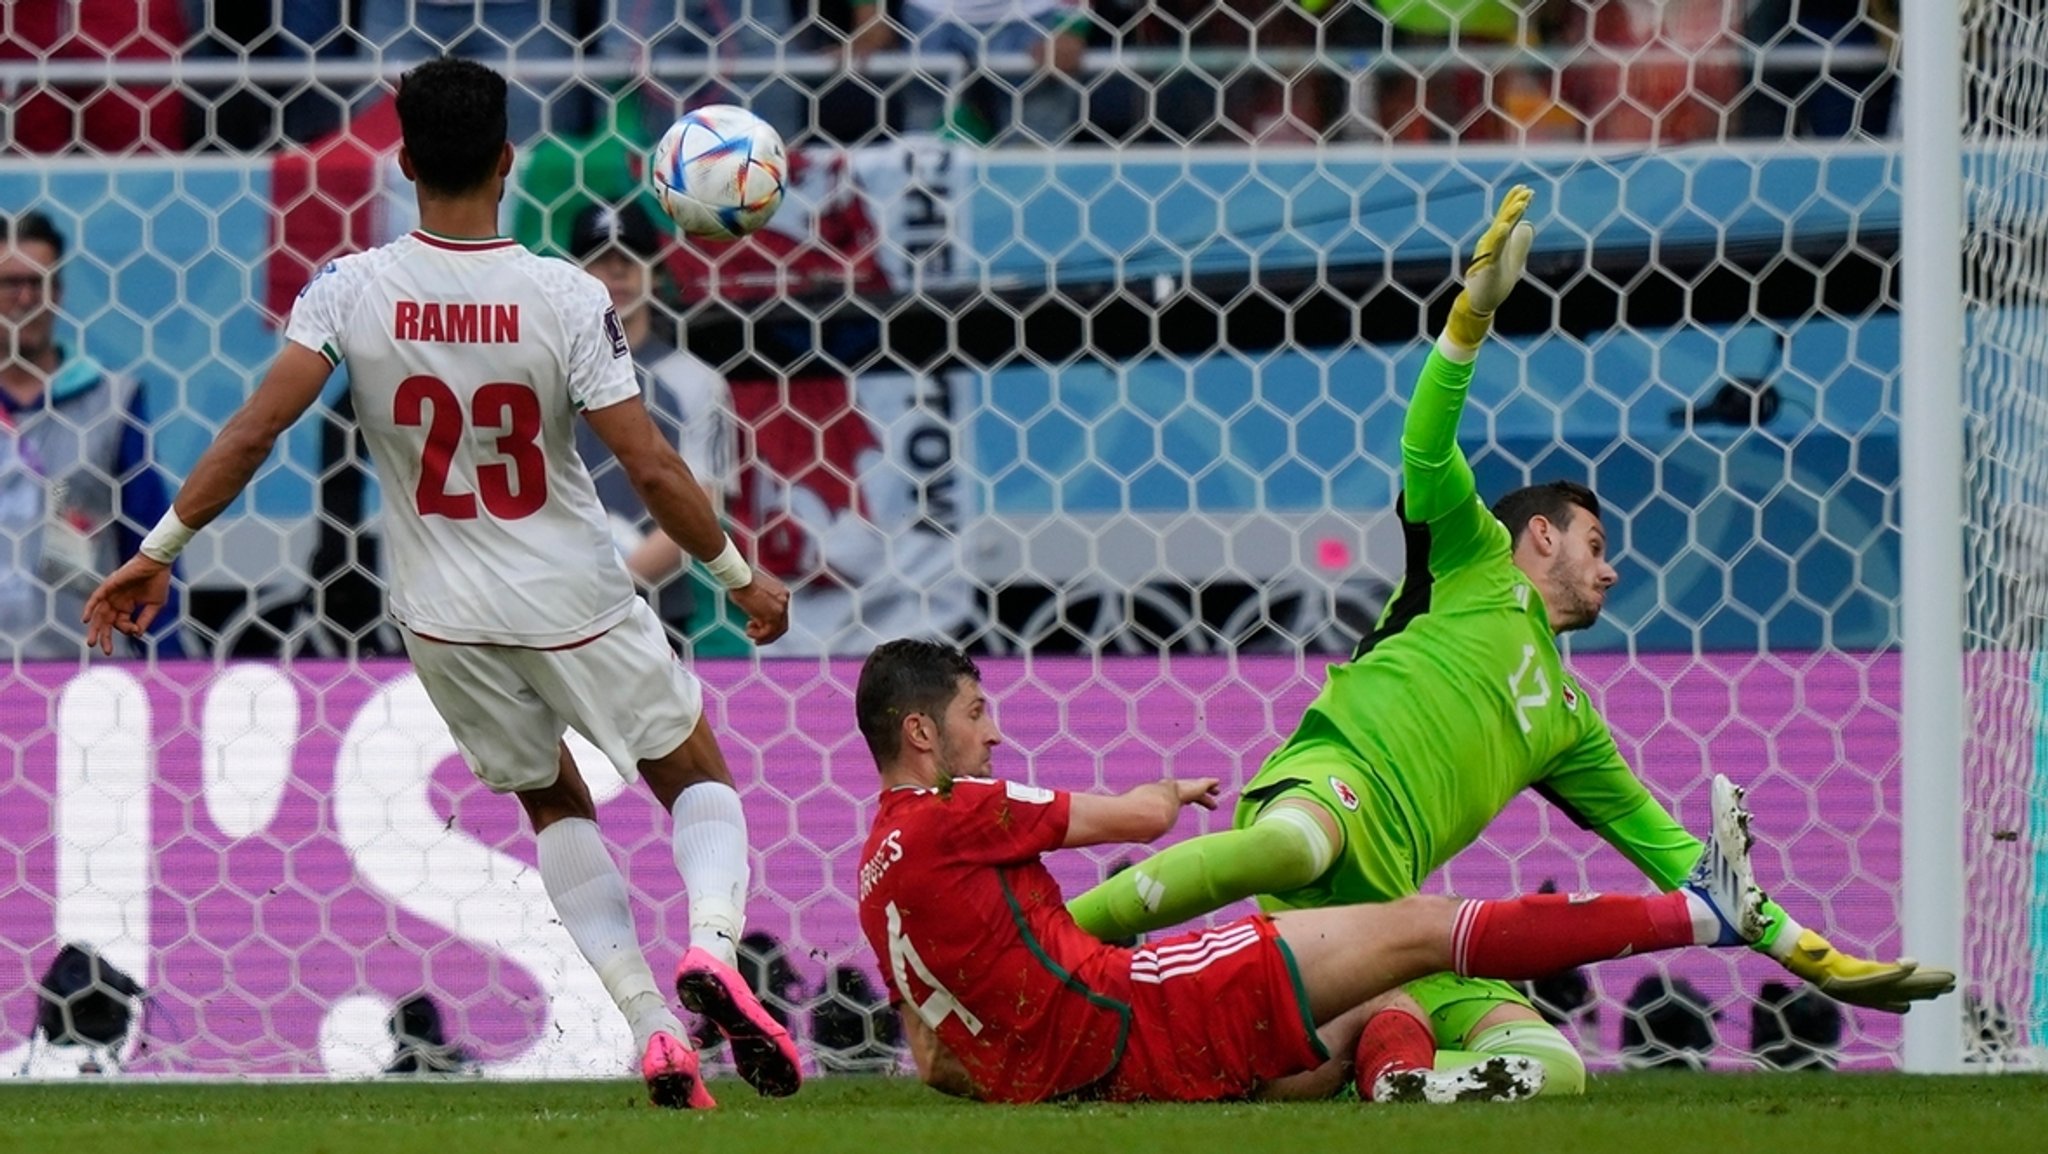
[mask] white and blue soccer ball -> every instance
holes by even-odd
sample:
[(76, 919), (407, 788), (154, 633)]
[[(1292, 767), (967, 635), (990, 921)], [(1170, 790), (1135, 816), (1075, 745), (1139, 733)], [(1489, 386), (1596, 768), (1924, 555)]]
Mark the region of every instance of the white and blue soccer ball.
[(651, 178), (663, 209), (686, 235), (710, 239), (734, 239), (753, 233), (767, 223), (784, 200), (787, 166), (784, 142), (776, 130), (755, 114), (734, 105), (711, 105), (688, 111), (673, 123), (656, 147)]

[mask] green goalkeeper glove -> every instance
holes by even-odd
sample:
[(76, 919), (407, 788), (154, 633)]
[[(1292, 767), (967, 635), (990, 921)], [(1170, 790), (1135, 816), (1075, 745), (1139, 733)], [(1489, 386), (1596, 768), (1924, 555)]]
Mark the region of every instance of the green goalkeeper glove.
[(1913, 958), (1903, 958), (1887, 963), (1860, 958), (1840, 951), (1824, 937), (1811, 930), (1802, 930), (1788, 947), (1780, 943), (1768, 951), (1792, 972), (1834, 999), (1852, 1005), (1895, 1013), (1906, 1013), (1915, 1002), (1934, 999), (1954, 991), (1957, 975), (1946, 969), (1922, 968)]
[(1534, 193), (1525, 185), (1515, 185), (1503, 199), (1490, 226), (1482, 236), (1464, 276), (1464, 286), (1453, 306), (1444, 332), (1452, 342), (1466, 349), (1479, 349), (1490, 329), (1492, 315), (1508, 296), (1523, 273), (1534, 237), (1534, 227), (1523, 219)]

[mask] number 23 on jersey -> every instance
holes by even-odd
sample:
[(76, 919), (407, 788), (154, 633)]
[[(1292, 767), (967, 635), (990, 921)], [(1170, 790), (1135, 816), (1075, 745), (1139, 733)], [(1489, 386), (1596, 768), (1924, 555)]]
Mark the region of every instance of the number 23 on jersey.
[[(395, 393), (393, 419), (398, 426), (427, 429), (414, 501), (421, 516), (439, 516), (454, 520), (473, 520), (479, 516), (479, 505), (495, 519), (509, 521), (525, 518), (541, 509), (547, 501), (547, 462), (539, 440), (544, 424), (539, 397), (529, 385), (497, 381), (477, 388), (465, 413), (461, 398), (443, 379), (419, 374), (406, 378)], [(496, 432), (495, 459), (479, 459), (475, 466), (475, 492), (451, 489), (451, 474), (458, 449), (471, 428)]]

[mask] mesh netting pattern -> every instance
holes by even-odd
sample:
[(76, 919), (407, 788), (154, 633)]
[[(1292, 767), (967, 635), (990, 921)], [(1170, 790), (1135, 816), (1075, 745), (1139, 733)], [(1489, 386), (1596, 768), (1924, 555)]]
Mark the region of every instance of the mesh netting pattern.
[[(388, 93), (397, 69), (445, 47), (498, 64), (517, 81), (505, 231), (539, 251), (576, 260), (592, 206), (651, 205), (643, 156), (684, 103), (731, 99), (772, 120), (792, 144), (791, 198), (765, 233), (734, 245), (672, 245), (646, 271), (649, 340), (681, 349), (651, 384), (751, 552), (794, 587), (796, 632), (756, 663), (712, 586), (687, 573), (656, 574), (660, 614), (701, 673), (745, 798), (756, 852), (752, 953), (767, 988), (825, 1069), (894, 1068), (897, 1042), (854, 920), (852, 879), (874, 792), (848, 703), (859, 656), (881, 637), (943, 633), (981, 657), (1010, 743), (997, 767), (1058, 786), (1122, 788), (1167, 769), (1246, 780), (1384, 605), (1403, 562), (1394, 513), (1404, 401), (1489, 205), (1512, 182), (1536, 187), (1537, 252), (1480, 363), (1462, 433), (1484, 495), (1559, 476), (1601, 492), (1622, 578), (1598, 627), (1573, 637), (1569, 663), (1656, 794), (1697, 829), (1715, 770), (1751, 784), (1767, 886), (1842, 947), (1885, 957), (1899, 948), (1899, 172), (1893, 3), (1571, 0), (1478, 4), (1458, 28), (1395, 2), (988, 4), (595, 3), (210, 5), (96, 1), (0, 10), (0, 213), (44, 215), (62, 259), (16, 230), (0, 278), (13, 359), (1, 367), (0, 634), (15, 662), (0, 677), (0, 1070), (363, 1075), (401, 1060), (391, 1023), (432, 1012), (411, 1060), (514, 1076), (615, 1074), (626, 1031), (549, 913), (517, 809), (472, 783), (383, 624), (377, 494), (337, 382), (243, 499), (185, 555), (178, 607), (151, 645), (84, 668), (75, 621), (83, 594), (138, 538), (279, 347), (279, 321), (315, 269), (416, 225)], [(1975, 4), (1971, 31), (1971, 930), (1967, 977), (2001, 1061), (2041, 1040), (2043, 788), (2037, 774), (2042, 272), (2041, 47), (2033, 4)], [(1545, 994), (1593, 1064), (1895, 1064), (1897, 1020), (1803, 999), (1768, 961), (1688, 955), (1605, 967)], [(1466, 894), (1643, 886), (1619, 854), (1525, 797), (1436, 883)], [(688, 937), (660, 811), (583, 749), (658, 972)], [(132, 995), (104, 968), (61, 979), (51, 963), (77, 942), (144, 992), (129, 1021), (78, 1028)], [(1059, 866), (1070, 892), (1116, 864), (1105, 852)], [(614, 508), (622, 550), (645, 541), (643, 513)]]

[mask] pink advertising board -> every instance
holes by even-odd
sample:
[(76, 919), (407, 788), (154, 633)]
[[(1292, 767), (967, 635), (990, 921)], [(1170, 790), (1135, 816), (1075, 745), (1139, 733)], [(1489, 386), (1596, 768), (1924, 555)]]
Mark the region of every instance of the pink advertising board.
[[(0, 687), (0, 1070), (20, 1067), (37, 1003), (35, 982), (62, 941), (89, 941), (148, 986), (153, 998), (126, 1068), (133, 1074), (355, 1075), (376, 1068), (385, 1014), (396, 1000), (423, 990), (443, 1005), (453, 1034), (495, 1077), (613, 1075), (625, 1070), (626, 1030), (549, 912), (517, 806), (472, 781), (406, 665), (30, 666)], [(1749, 784), (1761, 834), (1760, 877), (1790, 908), (1847, 946), (1880, 952), (1897, 949), (1898, 664), (1895, 655), (1598, 656), (1571, 663), (1653, 789), (1690, 825), (1704, 821), (1706, 775), (1717, 769)], [(750, 926), (778, 936), (813, 989), (829, 965), (871, 965), (854, 918), (855, 860), (871, 814), (875, 772), (850, 718), (857, 661), (700, 662), (714, 720), (741, 785), (756, 854)], [(982, 666), (1007, 742), (997, 772), (1055, 787), (1120, 789), (1168, 771), (1243, 781), (1315, 692), (1321, 667), (1287, 658), (987, 659)], [(1554, 879), (1564, 889), (1642, 890), (1644, 882), (1621, 857), (1532, 797), (1521, 799), (1437, 883), (1471, 896), (1503, 896)], [(642, 931), (658, 972), (679, 956), (687, 926), (662, 814), (641, 786), (626, 786), (586, 748), (583, 764), (639, 903)], [(1747, 1043), (1746, 998), (1779, 970), (1754, 956), (1690, 952), (1667, 966), (1728, 1007), (1719, 1028), (1726, 1047)], [(1597, 1063), (1617, 1046), (1620, 1000), (1649, 967), (1631, 960), (1595, 973), (1602, 1013), (1580, 1036)], [(1895, 1019), (1851, 1016), (1845, 1062), (1888, 1065), (1899, 1039)], [(1071, 891), (1096, 879), (1116, 854), (1056, 857), (1054, 870)], [(1183, 820), (1177, 838), (1228, 822), (1224, 814)]]

